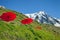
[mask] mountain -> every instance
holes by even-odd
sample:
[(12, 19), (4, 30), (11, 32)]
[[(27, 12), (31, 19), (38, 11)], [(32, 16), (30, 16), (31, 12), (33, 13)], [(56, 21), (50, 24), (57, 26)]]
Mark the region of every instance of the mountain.
[(51, 24), (57, 27), (60, 27), (60, 20), (55, 18), (48, 15), (46, 15), (48, 14), (43, 11), (38, 12), (29, 14), (24, 14), (27, 16), (30, 18), (31, 18), (38, 21), (38, 22), (47, 24)]
[(5, 10), (5, 7), (0, 5), (0, 8), (4, 8)]
[(28, 17), (19, 12), (13, 11), (15, 10), (5, 9), (7, 8), (3, 9), (5, 8), (0, 8), (0, 16), (5, 12), (14, 12), (16, 15), (17, 16), (15, 20), (13, 21), (7, 22), (0, 19), (0, 40), (60, 40), (60, 28), (56, 27), (55, 27), (52, 25), (43, 24), (39, 23), (36, 21), (35, 20), (30, 24), (23, 25), (20, 21), (24, 19), (24, 18), (28, 18)]

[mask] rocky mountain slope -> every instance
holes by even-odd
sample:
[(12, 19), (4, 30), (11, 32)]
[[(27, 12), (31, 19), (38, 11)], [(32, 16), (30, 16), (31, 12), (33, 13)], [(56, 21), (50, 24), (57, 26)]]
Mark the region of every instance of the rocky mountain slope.
[(24, 14), (27, 16), (30, 18), (31, 18), (38, 21), (40, 23), (51, 24), (57, 27), (60, 27), (60, 21), (57, 19), (48, 15), (46, 15), (48, 14), (43, 11), (41, 11), (39, 12), (28, 14)]

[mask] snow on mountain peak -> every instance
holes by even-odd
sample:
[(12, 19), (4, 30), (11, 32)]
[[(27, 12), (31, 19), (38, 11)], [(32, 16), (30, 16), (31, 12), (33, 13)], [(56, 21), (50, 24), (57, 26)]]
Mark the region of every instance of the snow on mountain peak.
[(5, 7), (0, 5), (0, 8), (4, 8), (5, 10)]
[(43, 11), (39, 11), (39, 14), (45, 14), (45, 12)]
[(51, 24), (55, 26), (60, 27), (60, 20), (59, 20), (56, 18), (52, 17), (48, 15), (43, 11), (40, 11), (35, 13), (29, 14), (24, 14), (30, 18), (32, 18), (32, 19), (37, 21), (41, 23)]

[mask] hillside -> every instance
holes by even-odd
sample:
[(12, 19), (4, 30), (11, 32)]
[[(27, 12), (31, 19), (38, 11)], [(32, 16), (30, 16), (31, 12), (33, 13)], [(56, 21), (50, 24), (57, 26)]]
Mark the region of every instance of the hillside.
[[(7, 22), (0, 20), (0, 40), (60, 40), (60, 28), (58, 28), (52, 25), (42, 24), (38, 23), (37, 21), (33, 21), (31, 24), (23, 25), (20, 21), (25, 18), (28, 18), (26, 16), (21, 13), (11, 10), (7, 9), (0, 8), (0, 15), (2, 15), (2, 13), (11, 11), (12, 12), (16, 13), (16, 17), (17, 16), (15, 20), (10, 22)], [(37, 26), (42, 27), (42, 29), (36, 29)]]

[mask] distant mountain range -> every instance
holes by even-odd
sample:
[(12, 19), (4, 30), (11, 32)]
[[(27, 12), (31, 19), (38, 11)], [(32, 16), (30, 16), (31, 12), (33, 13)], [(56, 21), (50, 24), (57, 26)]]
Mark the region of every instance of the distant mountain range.
[(48, 15), (46, 15), (48, 14), (43, 11), (39, 11), (39, 12), (29, 14), (29, 13), (24, 15), (29, 16), (27, 17), (31, 18), (38, 21), (38, 22), (42, 23), (51, 24), (57, 27), (60, 27), (60, 19), (55, 18)]
[(0, 5), (0, 8), (4, 8), (5, 10), (5, 7)]
[[(38, 11), (40, 12), (33, 13), (29, 14), (31, 13), (25, 14), (24, 15), (28, 16), (28, 17), (33, 19), (34, 20), (38, 21), (38, 22), (47, 24), (51, 24), (57, 27), (60, 27), (60, 19), (55, 18), (48, 15), (47, 14), (47, 13), (43, 11)], [(7, 7), (1, 6), (0, 7), (1, 8), (5, 9)]]

